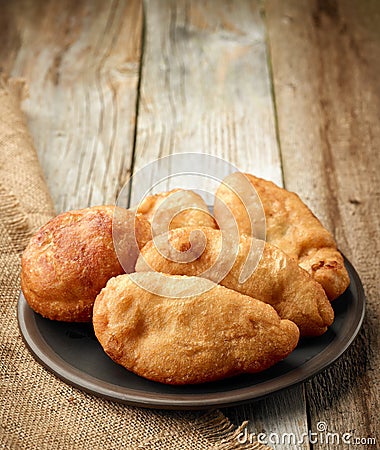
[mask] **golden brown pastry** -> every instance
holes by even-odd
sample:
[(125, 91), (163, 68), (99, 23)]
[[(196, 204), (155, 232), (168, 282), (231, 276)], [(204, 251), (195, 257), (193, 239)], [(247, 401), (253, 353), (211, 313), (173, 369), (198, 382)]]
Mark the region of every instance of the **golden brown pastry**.
[[(110, 280), (96, 299), (94, 306), (93, 323), (96, 336), (107, 354), (116, 362), (132, 372), (154, 381), (176, 385), (208, 382), (243, 373), (254, 373), (264, 370), (284, 358), (296, 347), (299, 337), (299, 332), (295, 324), (287, 320), (281, 320), (273, 308), (264, 303), (208, 281), (194, 277), (175, 277), (151, 272), (119, 276)], [(142, 281), (150, 283), (156, 288), (161, 285), (161, 295), (154, 294), (138, 286)], [(179, 283), (183, 286), (181, 298), (169, 297), (174, 283)], [(205, 292), (197, 296), (190, 296), (199, 283), (207, 284)], [(160, 282), (161, 277), (165, 277), (165, 283)]]
[(136, 217), (134, 213), (117, 207), (114, 231), (119, 238), (120, 254), (123, 267), (121, 266), (114, 246), (112, 232), (113, 217), (115, 209), (113, 206), (100, 206), (62, 213), (45, 224), (31, 239), (22, 256), (21, 286), (26, 300), (33, 310), (50, 319), (73, 322), (85, 322), (91, 320), (93, 304), (97, 295), (111, 277), (121, 274), (125, 271), (133, 272), (139, 250), (135, 238), (141, 247), (151, 238), (149, 225), (144, 218)]
[(239, 229), (240, 233), (252, 234), (257, 237), (253, 229), (245, 205), (246, 199), (250, 197), (244, 184), (247, 178), (257, 191), (265, 211), (266, 223), (266, 240), (297, 260), (300, 266), (306, 270), (311, 276), (323, 286), (330, 300), (334, 300), (345, 291), (350, 282), (348, 273), (344, 265), (343, 257), (337, 249), (336, 243), (333, 237), (296, 194), (279, 187), (272, 182), (258, 178), (250, 174), (234, 173), (226, 178), (217, 190), (214, 211), (215, 216), (218, 221), (224, 215), (223, 204), (227, 205), (234, 216)]
[[(169, 274), (198, 276), (210, 279), (238, 292), (258, 299), (273, 306), (281, 318), (293, 321), (299, 328), (302, 336), (315, 336), (323, 334), (334, 319), (333, 309), (321, 285), (312, 279), (309, 274), (298, 265), (296, 261), (275, 246), (242, 234), (236, 245), (228, 242), (228, 238), (223, 237), (222, 231), (204, 227), (195, 232), (204, 234), (205, 245), (197, 246), (197, 235), (192, 235), (194, 228), (182, 228), (169, 231), (169, 236), (163, 235), (148, 243), (142, 250), (136, 264), (136, 272), (151, 270)], [(184, 253), (188, 259), (178, 260), (176, 252)]]
[(211, 215), (206, 204), (201, 196), (190, 190), (177, 189), (145, 197), (142, 202), (138, 205), (137, 213), (141, 214), (153, 225), (154, 235), (158, 235), (171, 229), (178, 228), (185, 226), (206, 226), (214, 228), (218, 228), (215, 220)]

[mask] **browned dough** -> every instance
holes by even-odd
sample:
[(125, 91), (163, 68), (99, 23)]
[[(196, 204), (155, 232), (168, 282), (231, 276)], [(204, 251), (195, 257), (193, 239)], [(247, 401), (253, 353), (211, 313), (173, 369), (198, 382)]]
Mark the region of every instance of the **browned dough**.
[[(334, 319), (333, 309), (322, 287), (303, 269), (299, 266), (295, 260), (276, 247), (263, 241), (255, 239), (247, 235), (241, 235), (237, 246), (227, 245), (222, 251), (223, 241), (223, 235), (221, 231), (205, 227), (196, 231), (203, 233), (206, 243), (203, 251), (199, 257), (196, 238), (190, 244), (190, 236), (194, 229), (190, 227), (171, 230), (168, 235), (163, 235), (159, 237), (169, 250), (166, 254), (157, 249), (154, 241), (150, 241), (142, 250), (136, 264), (136, 272), (151, 270), (176, 275), (186, 275), (206, 277), (227, 287), (270, 304), (275, 308), (281, 318), (292, 320), (299, 328), (302, 336), (315, 336), (323, 334)], [(241, 274), (251, 247), (254, 255), (261, 258), (256, 268), (244, 282), (240, 282)], [(189, 257), (194, 253), (194, 258), (190, 258), (189, 262), (175, 262), (172, 250), (187, 252)], [(229, 249), (233, 258), (233, 265), (224, 277), (223, 273), (223, 266), (229, 260), (226, 256)], [(221, 256), (220, 263), (216, 263)]]
[[(172, 298), (151, 293), (136, 284), (139, 279), (157, 286), (159, 274), (151, 272), (119, 276), (110, 280), (95, 301), (93, 319), (95, 333), (105, 352), (115, 361), (136, 374), (158, 382), (177, 385), (208, 382), (243, 373), (253, 373), (262, 371), (284, 358), (296, 347), (299, 337), (299, 331), (295, 324), (287, 320), (281, 320), (272, 307), (262, 302), (206, 280), (195, 277), (181, 277), (165, 276), (165, 292), (170, 295), (171, 285), (178, 277), (184, 286), (182, 292), (190, 296), (182, 298)], [(196, 296), (191, 296), (198, 283), (209, 283), (208, 291)]]
[[(330, 300), (334, 300), (344, 292), (350, 283), (349, 276), (345, 267), (343, 257), (337, 249), (336, 243), (330, 232), (324, 228), (322, 224), (296, 194), (279, 187), (272, 182), (259, 178), (249, 174), (235, 173), (226, 178), (217, 190), (216, 197), (228, 206), (236, 220), (240, 233), (252, 234), (251, 222), (243, 203), (230, 187), (232, 183), (239, 185), (239, 177), (247, 177), (258, 193), (265, 212), (266, 222), (266, 240), (297, 260), (300, 266), (306, 270), (315, 280), (321, 284)], [(215, 216), (219, 221), (218, 208), (214, 209)]]
[(201, 196), (190, 190), (179, 189), (175, 189), (170, 191), (157, 194), (145, 197), (142, 202), (138, 205), (137, 212), (143, 216), (152, 223), (154, 219), (157, 226), (163, 228), (157, 234), (168, 231), (170, 229), (179, 228), (185, 226), (208, 226), (214, 228), (218, 228), (215, 220), (211, 215), (206, 204)]
[(151, 237), (149, 224), (143, 217), (137, 217), (134, 225), (135, 213), (118, 208), (117, 218), (123, 221), (122, 231), (130, 230), (128, 235), (123, 234), (123, 243), (127, 252), (123, 258), (124, 269), (121, 266), (115, 251), (112, 234), (113, 215), (115, 210), (114, 206), (100, 206), (62, 213), (45, 224), (31, 239), (22, 256), (21, 286), (26, 300), (33, 310), (50, 319), (73, 322), (85, 322), (91, 320), (93, 303), (97, 295), (111, 277), (124, 273), (126, 271), (133, 272), (139, 250), (133, 234), (133, 228), (136, 232), (136, 238), (141, 248)]

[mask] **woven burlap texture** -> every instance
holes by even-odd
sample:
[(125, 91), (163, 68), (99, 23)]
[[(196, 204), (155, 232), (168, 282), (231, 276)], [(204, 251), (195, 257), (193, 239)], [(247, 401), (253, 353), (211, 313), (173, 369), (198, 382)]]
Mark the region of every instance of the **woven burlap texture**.
[(237, 437), (242, 428), (236, 429), (218, 410), (205, 413), (176, 412), (140, 409), (104, 400), (87, 394), (64, 383), (37, 363), (26, 349), (19, 332), (17, 322), (17, 305), (19, 290), (20, 256), (32, 233), (54, 215), (54, 210), (20, 105), (25, 89), (22, 81), (7, 79), (3, 77), (0, 81), (0, 300), (1, 315), (0, 340), (1, 364), (0, 449), (6, 449), (92, 450), (101, 449), (262, 449), (267, 448), (256, 443), (240, 444)]

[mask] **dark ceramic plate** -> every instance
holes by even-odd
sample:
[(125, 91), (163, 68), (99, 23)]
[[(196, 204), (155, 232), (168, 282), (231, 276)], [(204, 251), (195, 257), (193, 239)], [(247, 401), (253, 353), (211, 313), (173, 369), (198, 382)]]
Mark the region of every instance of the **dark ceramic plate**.
[(18, 318), (20, 330), (27, 346), (39, 362), (66, 382), (87, 392), (112, 400), (142, 407), (173, 409), (195, 409), (230, 406), (259, 398), (302, 382), (323, 370), (337, 359), (349, 347), (359, 330), (364, 316), (365, 302), (363, 287), (356, 271), (346, 258), (346, 265), (352, 282), (346, 292), (332, 303), (335, 313), (335, 321), (328, 331), (321, 337), (301, 340), (297, 348), (288, 357), (271, 368), (259, 374), (238, 376), (221, 381), (199, 385), (179, 386), (169, 386), (147, 380), (132, 373), (113, 362), (103, 351), (96, 339), (91, 324), (76, 324), (50, 321), (33, 312), (27, 304), (21, 292), (18, 307)]

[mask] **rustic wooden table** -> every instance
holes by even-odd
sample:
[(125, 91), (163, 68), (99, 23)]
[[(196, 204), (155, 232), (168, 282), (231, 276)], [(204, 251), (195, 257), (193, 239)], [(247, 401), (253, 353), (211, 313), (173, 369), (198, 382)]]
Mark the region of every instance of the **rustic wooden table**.
[[(340, 247), (356, 267), (363, 281), (368, 299), (367, 313), (362, 331), (348, 352), (332, 367), (304, 384), (250, 404), (224, 411), (236, 424), (248, 419), (250, 429), (267, 433), (294, 433), (302, 440), (302, 433), (316, 432), (318, 422), (325, 422), (329, 431), (373, 438), (379, 430), (379, 304), (378, 293), (379, 281), (380, 155), (380, 3), (376, 1), (292, 0), (240, 1), (146, 1), (142, 7), (140, 0), (88, 0), (4, 1), (0, 0), (0, 69), (13, 75), (26, 77), (31, 95), (24, 105), (43, 169), (58, 211), (111, 202), (132, 172), (157, 157), (188, 150), (219, 155), (244, 170), (272, 180), (298, 193), (335, 236)], [(337, 445), (318, 442), (311, 445), (307, 441), (299, 445), (276, 445), (277, 449), (299, 448), (330, 449)], [(346, 446), (341, 444), (338, 448), (365, 448)]]

